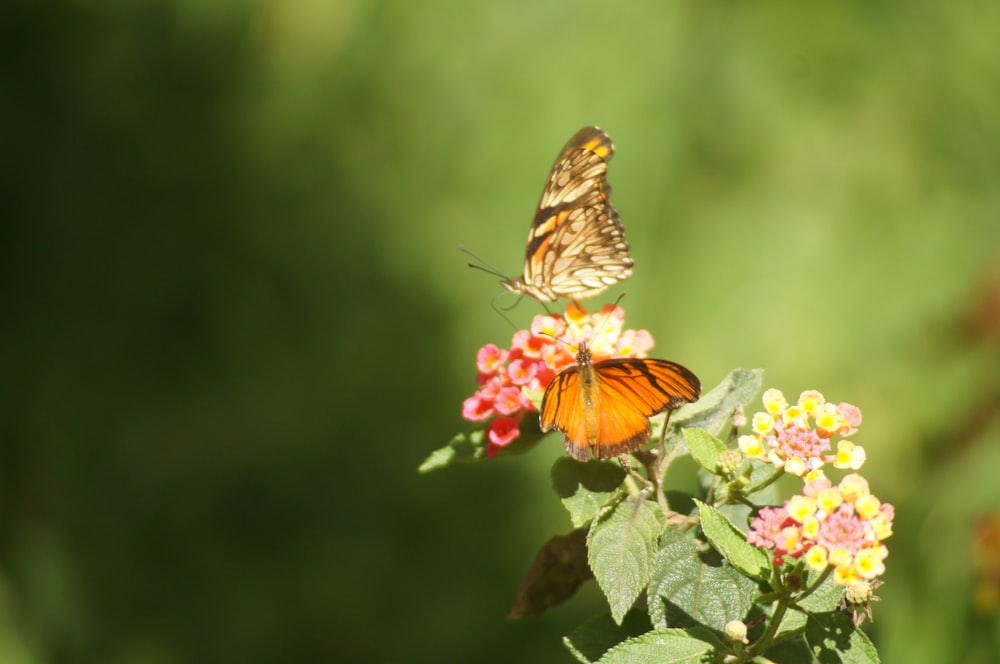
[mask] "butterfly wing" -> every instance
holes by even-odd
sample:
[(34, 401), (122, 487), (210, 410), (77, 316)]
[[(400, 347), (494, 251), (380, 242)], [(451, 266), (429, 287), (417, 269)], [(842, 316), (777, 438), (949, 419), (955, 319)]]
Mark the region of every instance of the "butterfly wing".
[(637, 450), (646, 444), (651, 434), (649, 417), (666, 409), (697, 400), (700, 393), (700, 383), (697, 377), (683, 366), (665, 360), (620, 358), (600, 362), (592, 365), (585, 363), (566, 369), (554, 378), (545, 391), (540, 412), (540, 424), (542, 431), (557, 429), (564, 434), (567, 454), (580, 461), (586, 461), (592, 456), (601, 459), (611, 458)]
[(610, 187), (606, 179), (607, 163), (615, 150), (608, 135), (597, 127), (584, 127), (569, 140), (552, 168), (529, 233), (523, 276), (503, 282), (510, 291), (526, 293), (542, 301), (552, 301), (561, 296), (576, 299), (597, 295), (613, 284), (628, 277), (633, 264), (620, 220), (609, 199)]
[(638, 450), (645, 445), (651, 434), (650, 417), (664, 410), (676, 408), (684, 403), (696, 401), (700, 394), (700, 380), (685, 367), (669, 361), (653, 359), (612, 359), (594, 364), (599, 394), (600, 412), (597, 443), (591, 447), (596, 458), (611, 458)]
[(562, 371), (551, 381), (544, 393), (539, 414), (540, 430), (545, 432), (557, 429), (565, 435), (565, 444), (567, 452), (577, 460), (586, 461), (589, 455), (588, 436), (588, 428), (586, 422), (588, 411), (581, 389), (580, 376), (580, 367), (574, 366)]

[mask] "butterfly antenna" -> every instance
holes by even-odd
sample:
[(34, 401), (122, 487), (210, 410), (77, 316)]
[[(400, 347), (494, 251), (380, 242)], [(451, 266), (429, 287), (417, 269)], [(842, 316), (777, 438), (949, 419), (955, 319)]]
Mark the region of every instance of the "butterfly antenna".
[[(582, 347), (589, 347), (601, 332), (602, 333), (614, 312), (614, 308), (617, 308), (618, 304), (624, 296), (624, 293), (617, 298), (612, 306), (612, 309), (604, 319), (599, 327), (595, 328), (593, 336), (587, 341), (581, 341), (581, 347), (577, 347), (564, 340), (552, 336), (546, 333), (542, 333), (551, 337), (556, 341), (564, 344), (573, 350), (574, 353), (578, 353)], [(547, 313), (549, 313), (547, 306), (545, 308)], [(545, 306), (544, 302), (541, 303)], [(573, 302), (576, 303), (575, 299)]]
[[(469, 267), (480, 270), (499, 278), (506, 282), (511, 282), (513, 279), (506, 274), (485, 261), (473, 253), (463, 246), (459, 245), (458, 249), (474, 260), (474, 263), (468, 263)], [(520, 297), (509, 306), (502, 310), (507, 311), (514, 309), (520, 303), (521, 299)], [(545, 302), (538, 300), (547, 314), (552, 313)], [(499, 312), (500, 309), (494, 305), (494, 310)], [(501, 292), (497, 297), (506, 294)]]
[(595, 328), (593, 336), (590, 338), (590, 342), (588, 345), (592, 344), (597, 337), (606, 329), (607, 324), (621, 300), (624, 298), (625, 294), (621, 293), (616, 299), (613, 304), (611, 309), (599, 327)]
[(481, 270), (505, 280), (510, 280), (510, 277), (473, 253), (460, 244), (458, 249), (476, 262), (467, 264), (472, 268)]
[[(510, 282), (511, 278), (501, 271), (485, 261), (461, 245), (457, 248), (463, 253), (472, 258), (476, 262), (472, 263), (468, 263), (468, 267), (480, 270), (499, 278), (506, 282)], [(507, 293), (501, 292), (496, 295), (491, 302), (491, 307), (504, 318), (509, 321), (502, 311), (509, 311), (515, 308), (521, 300), (520, 296), (508, 307), (498, 307), (495, 301)], [(550, 313), (547, 307), (542, 303), (547, 313)]]
[[(571, 349), (574, 355), (580, 352), (581, 348), (574, 345), (563, 339), (554, 336), (546, 332), (541, 332), (541, 335), (548, 336), (557, 342), (565, 345)], [(585, 342), (580, 342), (585, 346), (586, 346)]]

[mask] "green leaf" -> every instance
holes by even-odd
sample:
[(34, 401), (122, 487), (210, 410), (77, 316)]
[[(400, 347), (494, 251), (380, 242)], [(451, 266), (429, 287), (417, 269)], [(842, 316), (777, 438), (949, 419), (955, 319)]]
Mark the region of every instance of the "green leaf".
[[(832, 574), (823, 581), (819, 588), (799, 603), (801, 608), (812, 613), (824, 613), (834, 611), (840, 602), (844, 595), (844, 587), (838, 585), (834, 583)], [(815, 576), (816, 573), (811, 573), (810, 576)], [(811, 582), (808, 577), (807, 583)]]
[[(418, 468), (418, 472), (425, 473), (445, 467), (454, 463), (465, 463), (476, 462), (486, 459), (486, 442), (485, 430), (478, 430), (467, 433), (461, 433), (454, 436), (447, 445), (432, 452)], [(544, 436), (536, 427), (534, 429), (530, 427), (522, 427), (521, 435), (508, 445), (499, 450), (499, 456), (507, 456), (513, 454), (521, 454), (533, 449)]]
[(675, 411), (671, 417), (671, 424), (691, 428), (699, 428), (717, 436), (721, 434), (730, 420), (737, 406), (748, 404), (761, 389), (763, 374), (763, 369), (748, 370), (744, 369), (734, 369), (728, 376), (694, 403), (685, 405)]
[(665, 525), (664, 516), (658, 507), (648, 501), (629, 498), (601, 511), (592, 522), (587, 541), (589, 564), (602, 591), (608, 599), (613, 618), (620, 624), (625, 614), (648, 583), (658, 550), (657, 540)]
[[(777, 483), (773, 482), (766, 487), (751, 494), (744, 493), (743, 495), (757, 505), (772, 505), (781, 504)], [(723, 505), (718, 508), (734, 523), (748, 523), (748, 518), (753, 510), (750, 506), (740, 502), (736, 502)], [(749, 486), (758, 486), (777, 472), (773, 465), (752, 460), (750, 464)], [(720, 499), (726, 497), (720, 494)]]
[[(785, 641), (802, 633), (809, 619), (809, 614), (816, 614), (834, 611), (843, 596), (844, 589), (833, 582), (831, 575), (821, 584), (819, 588), (792, 608), (787, 611), (776, 633), (775, 642)], [(810, 572), (803, 581), (807, 586), (810, 582), (810, 577), (815, 578), (817, 573)]]
[(766, 653), (767, 661), (776, 664), (800, 664), (804, 662), (814, 662), (811, 653), (803, 638), (800, 637), (790, 641), (785, 641), (768, 649)]
[(880, 661), (875, 647), (865, 634), (844, 614), (837, 612), (817, 614), (810, 619), (805, 629), (805, 638), (817, 662), (824, 664), (876, 664)]
[(418, 468), (418, 472), (427, 473), (447, 466), (456, 462), (466, 462), (475, 461), (485, 458), (485, 431), (478, 430), (473, 432), (457, 434), (443, 447), (432, 452)]
[[(652, 446), (656, 446), (662, 435), (664, 425), (667, 421), (667, 415), (670, 415), (669, 428), (665, 442), (665, 449), (669, 450), (673, 450), (684, 443), (684, 439), (680, 434), (680, 428), (675, 423), (673, 416), (674, 411), (667, 411), (650, 418), (652, 432), (650, 440), (653, 441)], [(683, 453), (684, 449), (682, 447), (677, 453)]]
[(725, 475), (719, 468), (719, 458), (727, 449), (723, 442), (705, 430), (693, 428), (685, 428), (683, 434), (689, 451), (693, 459), (701, 466), (709, 472), (716, 475)]
[[(647, 601), (653, 625), (662, 630), (670, 623), (683, 625), (684, 618), (721, 632), (727, 622), (734, 620), (744, 620), (759, 592), (756, 583), (745, 577), (727, 563), (717, 566), (707, 564), (697, 546), (689, 537), (675, 529), (668, 529), (661, 538), (659, 554), (650, 580)], [(675, 614), (679, 610), (684, 617)]]
[(589, 664), (599, 659), (609, 649), (626, 640), (648, 632), (650, 628), (649, 618), (645, 611), (638, 610), (629, 611), (620, 625), (616, 624), (610, 614), (603, 614), (590, 619), (578, 627), (569, 635), (563, 638), (563, 643), (581, 664)]
[(690, 628), (686, 629), (675, 629), (655, 630), (628, 640), (607, 651), (597, 664), (648, 664), (653, 661), (659, 664), (696, 664), (709, 660), (710, 655), (720, 647), (721, 643), (710, 633), (703, 629)]
[(709, 541), (735, 568), (753, 579), (768, 579), (770, 570), (770, 561), (766, 553), (746, 542), (746, 535), (718, 510), (699, 501), (695, 501), (699, 507), (702, 530)]
[(557, 535), (551, 538), (539, 551), (520, 584), (515, 602), (506, 615), (510, 619), (520, 619), (541, 616), (547, 609), (560, 604), (574, 594), (581, 585), (593, 576), (587, 562), (586, 539), (586, 530), (578, 529), (566, 535)]
[[(750, 462), (751, 464), (751, 469), (748, 488), (762, 485), (777, 472), (783, 472), (775, 468), (771, 463), (754, 460)], [(744, 495), (752, 499), (756, 505), (779, 505), (781, 502), (777, 482), (772, 482), (762, 489)]]
[(581, 463), (563, 455), (553, 465), (551, 472), (552, 486), (570, 515), (574, 527), (580, 527), (591, 521), (601, 508), (607, 505), (619, 495), (625, 472), (619, 464), (612, 462), (592, 460), (586, 463)]

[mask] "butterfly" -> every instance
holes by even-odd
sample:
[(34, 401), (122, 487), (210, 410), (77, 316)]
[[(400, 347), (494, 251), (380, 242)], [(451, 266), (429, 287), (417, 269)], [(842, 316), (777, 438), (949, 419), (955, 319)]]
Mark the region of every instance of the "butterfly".
[(600, 459), (612, 458), (641, 449), (649, 439), (652, 433), (649, 417), (667, 409), (675, 408), (683, 403), (696, 401), (700, 395), (700, 381), (693, 373), (679, 364), (657, 359), (617, 358), (594, 363), (590, 352), (584, 344), (577, 354), (575, 366), (568, 367), (555, 376), (544, 392), (539, 415), (540, 429), (545, 432), (557, 429), (565, 435), (564, 444), (568, 455), (583, 463), (593, 456)]
[(529, 295), (541, 301), (555, 301), (559, 296), (574, 299), (593, 297), (631, 274), (633, 263), (618, 214), (609, 201), (610, 187), (605, 176), (614, 147), (608, 135), (594, 125), (580, 129), (566, 144), (551, 170), (529, 232), (523, 276), (505, 279), (501, 283), (511, 292)]

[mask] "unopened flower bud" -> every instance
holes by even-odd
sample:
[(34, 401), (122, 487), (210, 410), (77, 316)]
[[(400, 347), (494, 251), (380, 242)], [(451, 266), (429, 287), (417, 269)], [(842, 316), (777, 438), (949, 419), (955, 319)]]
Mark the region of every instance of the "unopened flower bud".
[(735, 620), (727, 623), (724, 628), (724, 632), (727, 638), (734, 642), (738, 642), (744, 644), (748, 644), (747, 633), (747, 629), (746, 624), (741, 621)]
[(844, 595), (844, 599), (848, 605), (862, 605), (870, 601), (873, 596), (873, 589), (870, 583), (866, 581), (861, 581), (846, 588)]
[(728, 474), (734, 472), (742, 465), (744, 458), (743, 453), (737, 449), (728, 449), (720, 455), (719, 462), (719, 469)]

